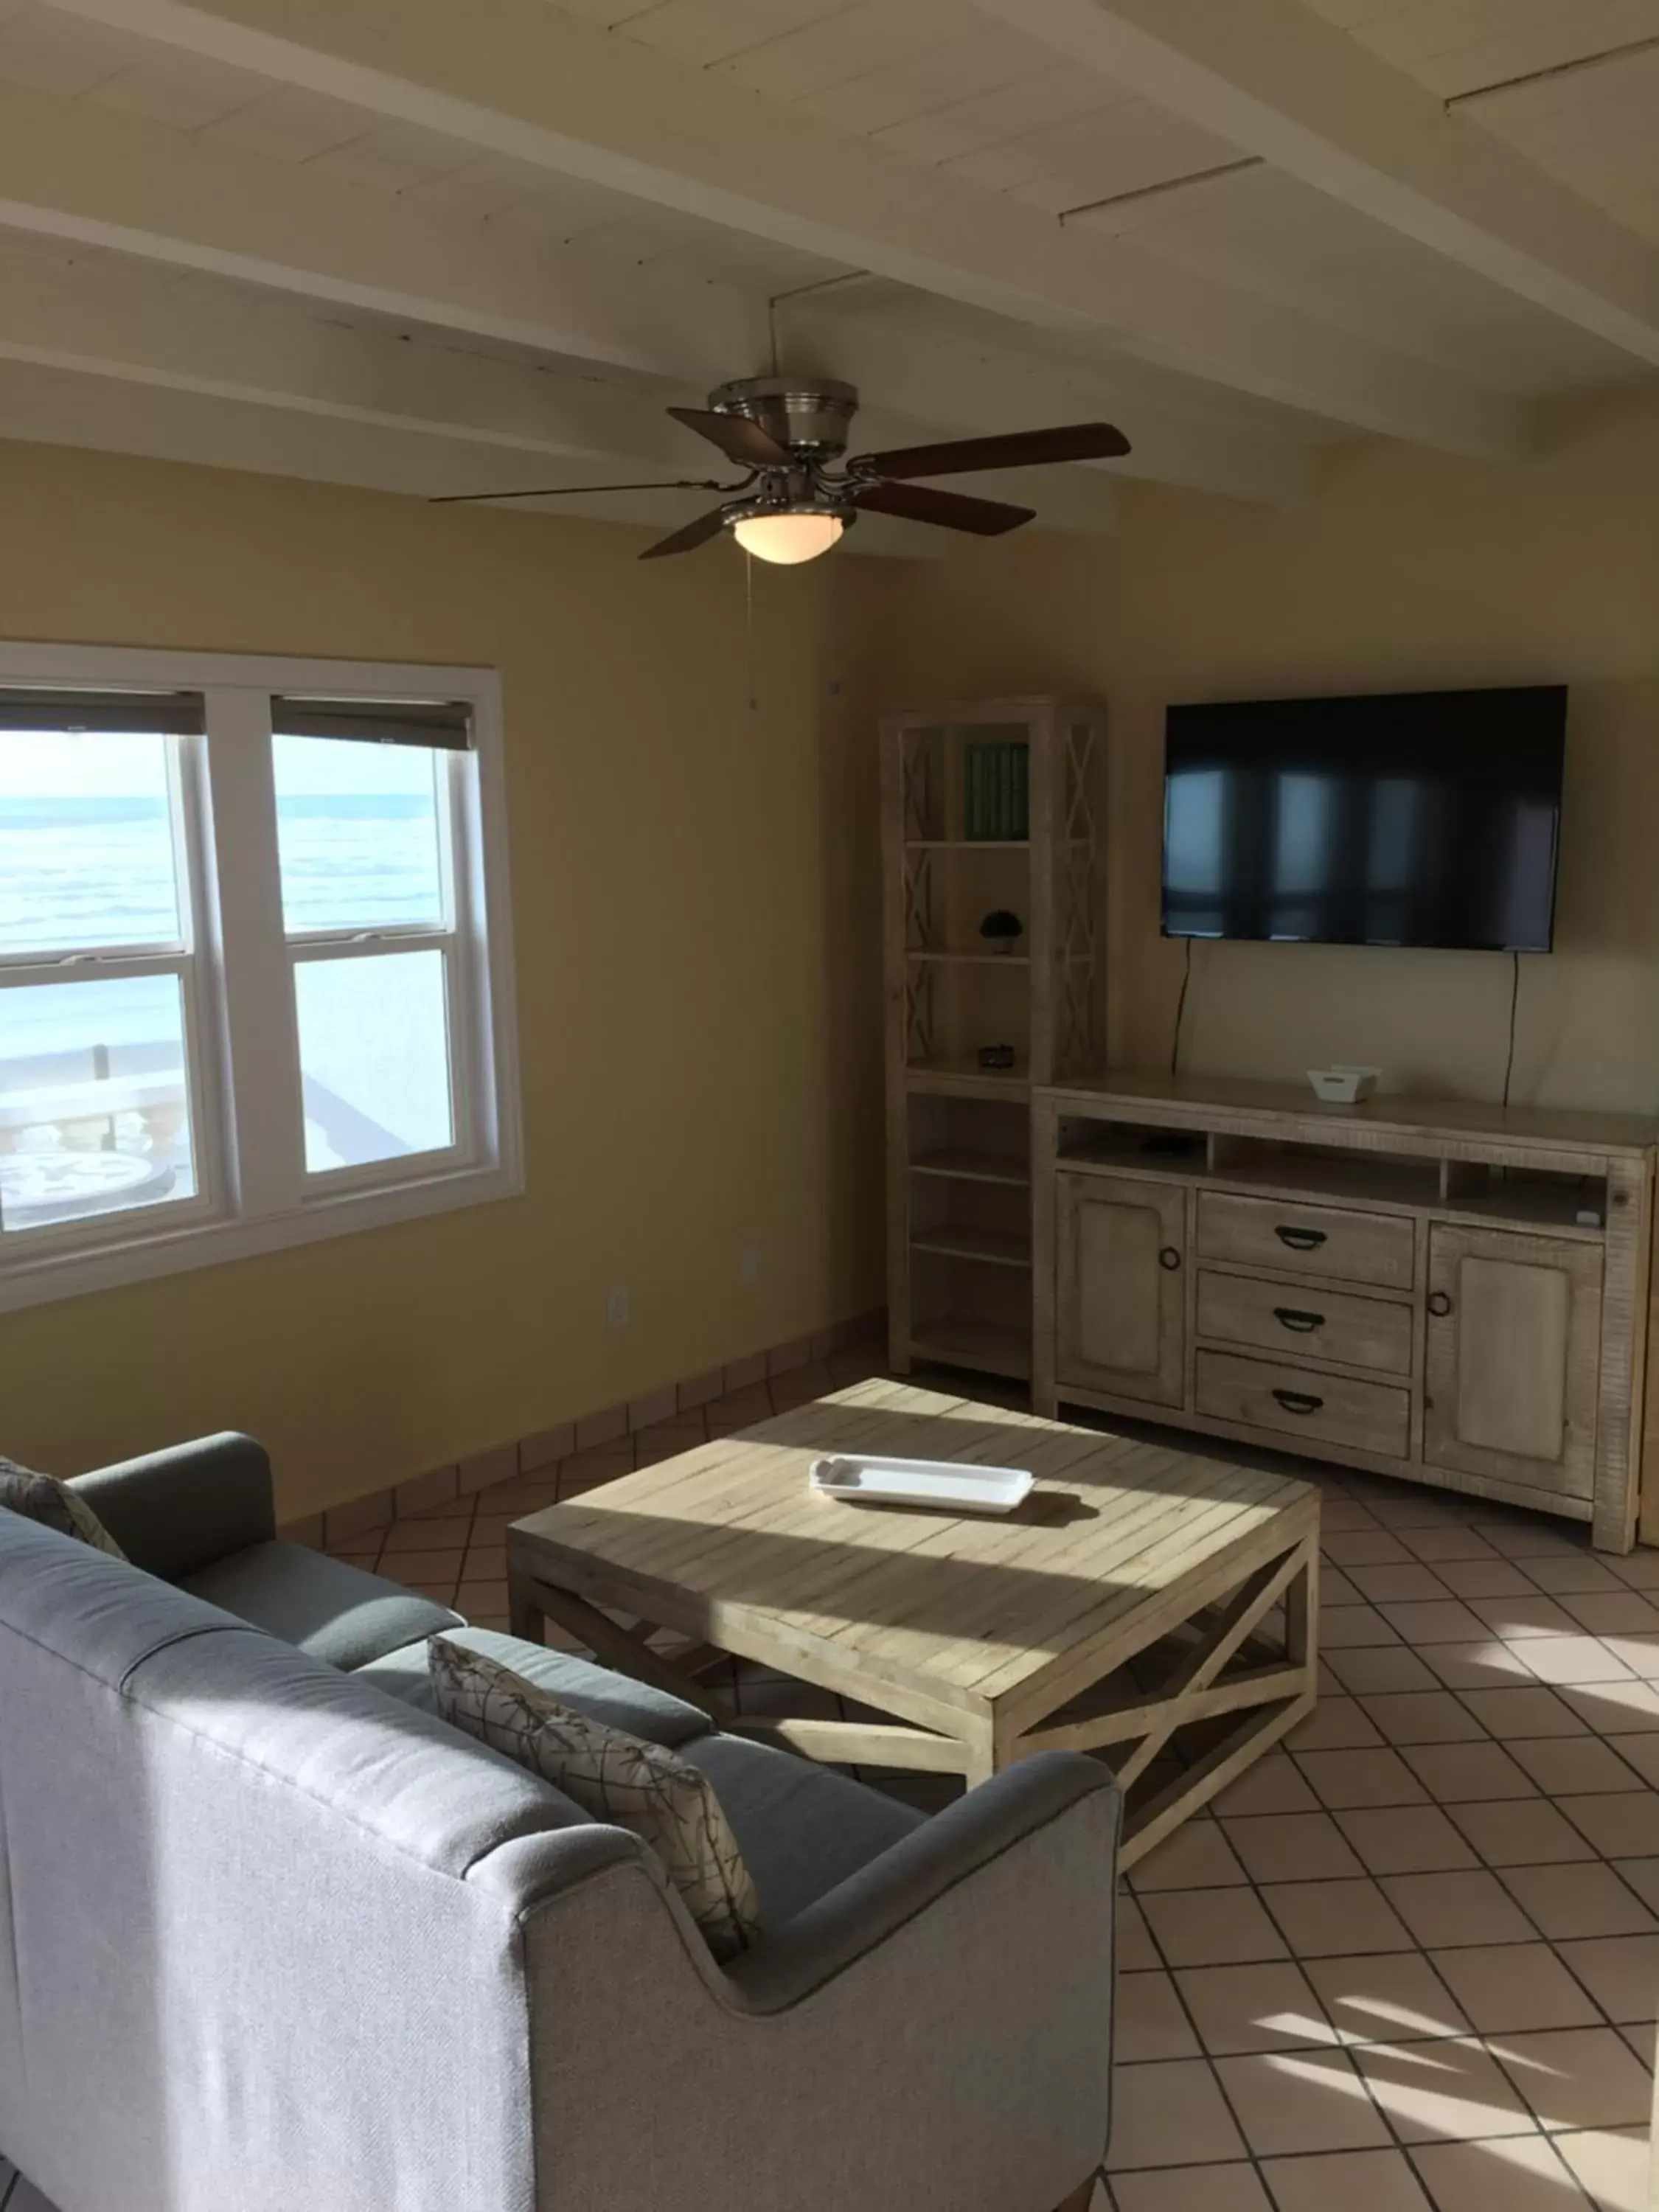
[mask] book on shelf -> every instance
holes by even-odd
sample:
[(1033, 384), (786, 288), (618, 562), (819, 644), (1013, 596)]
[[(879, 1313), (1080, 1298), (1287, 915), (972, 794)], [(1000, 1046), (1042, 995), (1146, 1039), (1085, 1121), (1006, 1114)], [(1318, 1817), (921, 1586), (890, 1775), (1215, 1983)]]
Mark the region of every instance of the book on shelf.
[(1016, 842), (1029, 839), (1029, 747), (1022, 744), (983, 741), (969, 744), (964, 751), (963, 788), (963, 836), (967, 842)]

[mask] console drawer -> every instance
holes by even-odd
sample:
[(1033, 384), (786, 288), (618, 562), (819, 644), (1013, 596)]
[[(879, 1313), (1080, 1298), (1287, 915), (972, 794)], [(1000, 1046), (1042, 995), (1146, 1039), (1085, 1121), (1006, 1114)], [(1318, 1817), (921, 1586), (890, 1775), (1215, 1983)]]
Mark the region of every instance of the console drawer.
[(1334, 1376), (1316, 1370), (1200, 1349), (1196, 1355), (1195, 1409), (1201, 1415), (1279, 1432), (1308, 1443), (1327, 1443), (1395, 1458), (1406, 1457), (1409, 1445), (1411, 1395), (1406, 1388)]
[(1407, 1218), (1206, 1191), (1200, 1194), (1197, 1212), (1197, 1249), (1200, 1255), (1408, 1291), (1413, 1281), (1414, 1224)]
[(1200, 1268), (1197, 1287), (1197, 1333), (1200, 1337), (1265, 1351), (1274, 1355), (1316, 1358), (1407, 1377), (1412, 1370), (1413, 1324), (1411, 1307), (1320, 1286), (1306, 1289)]

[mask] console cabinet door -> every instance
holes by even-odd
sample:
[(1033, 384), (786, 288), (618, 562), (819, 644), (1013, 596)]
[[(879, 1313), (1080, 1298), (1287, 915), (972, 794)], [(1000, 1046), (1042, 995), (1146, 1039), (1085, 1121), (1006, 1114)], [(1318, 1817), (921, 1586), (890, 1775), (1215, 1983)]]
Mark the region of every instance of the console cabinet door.
[(1061, 1174), (1059, 1177), (1056, 1305), (1057, 1382), (1174, 1407), (1185, 1403), (1187, 1205), (1182, 1188), (1124, 1177)]
[(1431, 1229), (1423, 1457), (1431, 1465), (1588, 1499), (1593, 1491), (1603, 1257), (1593, 1243), (1437, 1224)]

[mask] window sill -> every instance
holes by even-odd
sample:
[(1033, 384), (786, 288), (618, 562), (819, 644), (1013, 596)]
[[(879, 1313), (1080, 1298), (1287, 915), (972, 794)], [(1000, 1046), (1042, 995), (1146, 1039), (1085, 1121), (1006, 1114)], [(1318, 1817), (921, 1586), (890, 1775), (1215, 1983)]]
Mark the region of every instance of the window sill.
[(452, 1170), (391, 1188), (335, 1192), (307, 1199), (302, 1209), (258, 1220), (236, 1219), (184, 1224), (173, 1231), (155, 1224), (122, 1237), (118, 1231), (123, 1217), (112, 1217), (112, 1238), (106, 1243), (53, 1254), (40, 1249), (21, 1261), (10, 1261), (0, 1242), (0, 1312), (13, 1311), (452, 1212), (523, 1195), (523, 1176), (504, 1165)]

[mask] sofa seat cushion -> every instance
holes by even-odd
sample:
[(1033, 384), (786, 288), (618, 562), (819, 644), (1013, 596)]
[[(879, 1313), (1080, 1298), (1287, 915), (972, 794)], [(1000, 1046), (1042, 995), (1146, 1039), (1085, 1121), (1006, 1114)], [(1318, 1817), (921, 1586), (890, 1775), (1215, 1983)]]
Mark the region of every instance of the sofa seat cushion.
[[(673, 1695), (577, 1657), (498, 1632), (467, 1627), (445, 1631), (451, 1642), (496, 1661), (586, 1718), (673, 1749), (709, 1732), (713, 1725), (708, 1713)], [(425, 1638), (371, 1662), (362, 1672), (366, 1680), (422, 1711), (437, 1711)]]
[(922, 1824), (926, 1816), (841, 1773), (775, 1747), (724, 1734), (711, 1734), (685, 1746), (680, 1755), (705, 1775), (714, 1788), (758, 1893), (763, 1923), (774, 1931)]
[(182, 1588), (314, 1657), (342, 1669), (354, 1671), (404, 1645), (462, 1624), (455, 1612), (388, 1580), (301, 1545), (274, 1540), (253, 1545), (184, 1579)]

